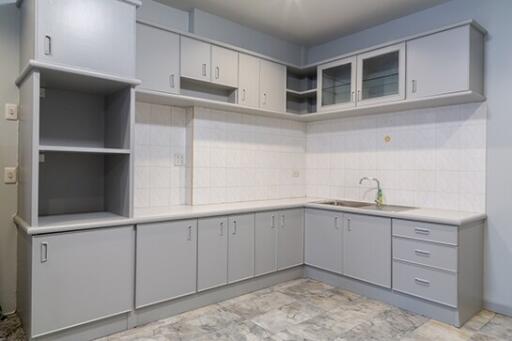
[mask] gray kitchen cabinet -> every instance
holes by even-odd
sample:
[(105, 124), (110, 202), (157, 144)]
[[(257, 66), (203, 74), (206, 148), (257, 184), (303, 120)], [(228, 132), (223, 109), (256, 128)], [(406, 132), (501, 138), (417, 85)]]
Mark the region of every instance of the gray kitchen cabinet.
[(211, 62), (212, 72), (211, 79), (212, 83), (234, 88), (238, 87), (238, 52), (225, 48), (214, 45), (212, 45), (211, 50)]
[(244, 214), (246, 215), (230, 216), (228, 220), (229, 231), (228, 244), (228, 282), (230, 283), (253, 277), (254, 273), (254, 214)]
[(342, 223), (343, 214), (340, 212), (319, 210), (307, 209), (305, 212), (305, 264), (340, 274), (342, 273), (342, 251), (343, 245), (342, 240), (343, 236)]
[(279, 211), (277, 241), (277, 269), (280, 270), (303, 264), (304, 258), (304, 209), (288, 209), (290, 210)]
[(344, 220), (343, 243), (343, 274), (350, 277), (377, 285), (389, 288), (391, 287), (391, 219), (387, 218), (350, 214), (344, 214)]
[(198, 291), (205, 290), (227, 284), (228, 236), (228, 219), (225, 217), (215, 217), (211, 218), (198, 219), (198, 274), (197, 283)]
[(463, 26), (414, 39), (407, 42), (407, 98), (419, 98), (470, 90), (482, 93), (483, 47), (483, 37), (482, 33), (470, 25)]
[(139, 1), (97, 0), (76, 1), (62, 0), (23, 0), (20, 5), (22, 14), (21, 33), (22, 40), (21, 51), (21, 68), (25, 67), (30, 59), (121, 76), (133, 78), (135, 74), (135, 43), (136, 7), (141, 5)]
[(238, 84), (238, 104), (259, 108), (259, 103), (260, 59), (252, 56), (241, 53), (239, 53), (239, 68), (238, 73), (239, 77)]
[(179, 35), (174, 33), (170, 32), (144, 24), (137, 23), (136, 64), (136, 76), (142, 83), (140, 87), (145, 89), (170, 93), (179, 93), (180, 85), (180, 46)]
[(184, 77), (196, 80), (205, 81), (209, 82), (211, 79), (211, 45), (208, 43), (184, 36), (181, 36), (180, 54), (181, 66), (181, 76)]
[(273, 272), (277, 270), (277, 220), (279, 215), (279, 211), (271, 211), (267, 212), (255, 213), (255, 275), (261, 275)]
[(131, 311), (133, 303), (134, 253), (135, 246), (133, 225), (121, 227), (33, 236), (31, 251), (31, 308), (31, 329), (30, 333), (32, 337), (114, 315)]
[(280, 64), (262, 59), (260, 62), (260, 85), (259, 83), (260, 108), (269, 110), (282, 112), (286, 110), (286, 98), (285, 94), (286, 90), (286, 67)]
[(197, 230), (197, 220), (184, 220), (180, 221), (151, 223), (137, 225), (136, 285), (136, 294), (135, 301), (136, 307), (140, 307), (187, 295), (196, 292)]

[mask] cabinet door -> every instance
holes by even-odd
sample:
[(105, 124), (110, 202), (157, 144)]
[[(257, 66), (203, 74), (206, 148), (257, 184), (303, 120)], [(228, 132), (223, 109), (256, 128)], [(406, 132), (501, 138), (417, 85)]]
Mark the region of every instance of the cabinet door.
[(407, 42), (407, 97), (411, 98), (428, 97), (453, 92), (469, 90), (469, 54), (470, 50), (469, 43), (470, 31), (470, 26), (465, 26), (434, 34), (413, 40)]
[(134, 77), (135, 73), (135, 6), (124, 1), (89, 0), (85, 1), (53, 0), (37, 0), (38, 14), (38, 32), (37, 57), (44, 61), (128, 77)]
[(260, 108), (281, 112), (285, 111), (286, 66), (265, 60), (260, 60), (260, 89), (259, 93), (260, 97)]
[(342, 274), (342, 215), (338, 212), (334, 212), (319, 210), (306, 210), (305, 219), (305, 263), (322, 269)]
[(255, 275), (261, 275), (273, 272), (277, 270), (277, 256), (276, 252), (277, 244), (277, 221), (280, 213), (276, 211), (269, 211), (271, 212), (255, 213)]
[(376, 50), (363, 54), (357, 56), (357, 104), (360, 105), (402, 100), (405, 98), (405, 43), (399, 44)]
[(205, 81), (211, 81), (211, 68), (211, 45), (207, 43), (194, 39), (183, 36), (181, 36), (181, 42), (180, 51), (181, 59), (181, 76), (193, 79)]
[(235, 216), (229, 217), (229, 230), (228, 253), (228, 282), (230, 283), (249, 278), (254, 277), (254, 214), (246, 214), (248, 215)]
[(303, 264), (304, 246), (304, 209), (294, 209), (290, 210), (280, 211), (279, 218), (277, 260), (277, 266), (278, 270), (284, 269), (298, 265)]
[(205, 290), (227, 284), (228, 231), (228, 222), (227, 217), (204, 218), (198, 221), (198, 291)]
[(139, 307), (194, 293), (196, 289), (196, 257), (197, 235), (197, 220), (186, 220), (185, 221), (167, 222), (144, 224), (137, 225), (136, 286), (136, 307)]
[(238, 52), (228, 49), (213, 45), (211, 53), (212, 53), (212, 82), (218, 84), (234, 88), (238, 87)]
[(142, 81), (141, 88), (170, 93), (179, 93), (180, 85), (179, 56), (179, 35), (143, 24), (137, 24), (136, 77)]
[(349, 214), (345, 214), (344, 218), (343, 249), (343, 271), (344, 275), (389, 288), (391, 287), (391, 220), (387, 218), (375, 217)]
[(317, 75), (318, 73), (318, 86), (317, 95), (319, 100), (317, 105), (319, 110), (330, 110), (337, 108), (352, 107), (356, 105), (355, 93), (356, 89), (356, 57), (352, 57), (318, 66)]
[(131, 311), (133, 303), (134, 263), (134, 226), (107, 228), (85, 231), (33, 236), (32, 251), (32, 337), (41, 334), (84, 323), (104, 317), (125, 312)]
[(248, 55), (240, 53), (239, 56), (239, 82), (238, 103), (244, 105), (252, 107), (259, 107), (259, 91), (260, 61), (258, 58)]

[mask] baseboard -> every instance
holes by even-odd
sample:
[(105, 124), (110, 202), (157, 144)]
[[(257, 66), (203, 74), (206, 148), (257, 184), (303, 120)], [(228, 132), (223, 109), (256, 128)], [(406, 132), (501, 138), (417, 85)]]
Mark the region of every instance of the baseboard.
[(504, 315), (512, 317), (512, 307), (503, 305), (502, 304), (485, 301), (484, 302), (484, 308), (491, 311)]

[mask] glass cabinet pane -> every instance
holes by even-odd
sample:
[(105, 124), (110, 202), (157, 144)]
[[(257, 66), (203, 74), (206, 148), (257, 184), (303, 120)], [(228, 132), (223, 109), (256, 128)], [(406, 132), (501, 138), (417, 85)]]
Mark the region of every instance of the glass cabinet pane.
[(352, 74), (352, 62), (344, 64), (322, 70), (322, 101), (321, 105), (323, 106), (351, 102), (351, 90), (352, 86), (351, 82)]
[(362, 100), (387, 96), (391, 95), (395, 95), (399, 93), (399, 51), (394, 51), (392, 52), (380, 55), (363, 60), (362, 71)]

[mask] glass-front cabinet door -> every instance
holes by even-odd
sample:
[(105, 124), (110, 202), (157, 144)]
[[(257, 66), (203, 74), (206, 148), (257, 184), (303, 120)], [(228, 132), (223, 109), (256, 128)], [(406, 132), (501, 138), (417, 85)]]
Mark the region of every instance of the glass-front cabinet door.
[(318, 111), (355, 106), (356, 70), (356, 57), (353, 57), (339, 60), (318, 66), (318, 80), (317, 101)]
[(365, 53), (357, 56), (357, 101), (359, 105), (377, 103), (404, 99), (405, 89), (405, 44), (403, 43)]

